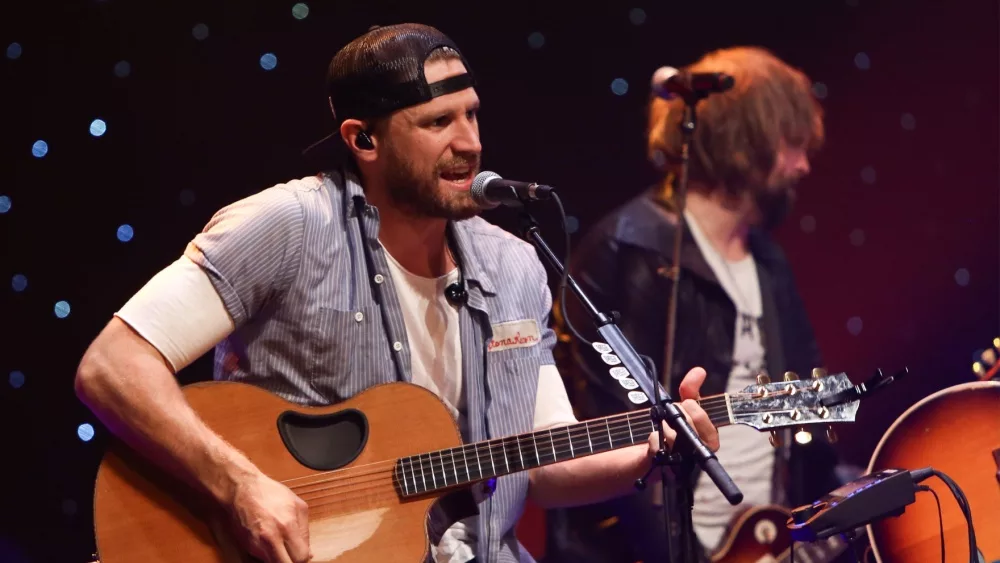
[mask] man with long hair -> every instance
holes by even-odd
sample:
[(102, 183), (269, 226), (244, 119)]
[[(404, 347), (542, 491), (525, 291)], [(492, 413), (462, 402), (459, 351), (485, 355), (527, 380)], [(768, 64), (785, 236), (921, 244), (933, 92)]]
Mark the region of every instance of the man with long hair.
[[(761, 48), (739, 47), (714, 51), (686, 69), (692, 72), (724, 72), (735, 77), (734, 88), (700, 101), (696, 107), (697, 125), (691, 145), (688, 189), (683, 216), (678, 216), (675, 196), (681, 153), (684, 100), (652, 98), (648, 115), (648, 157), (663, 173), (663, 180), (602, 219), (587, 235), (575, 253), (571, 273), (602, 309), (620, 312), (620, 326), (640, 353), (655, 359), (660, 370), (669, 369), (672, 394), (689, 366), (704, 366), (708, 374), (702, 393), (738, 392), (764, 372), (779, 381), (787, 370), (808, 377), (812, 369), (822, 366), (819, 350), (785, 256), (767, 232), (787, 215), (794, 200), (796, 183), (809, 173), (809, 157), (824, 141), (823, 114), (806, 76)], [(834, 488), (832, 451), (816, 437), (810, 448), (795, 445), (786, 431), (783, 445), (773, 449), (766, 434), (741, 424), (720, 429), (720, 460), (746, 496), (741, 506), (731, 507), (708, 477), (695, 471), (693, 517), (696, 536), (707, 553), (716, 549), (737, 513), (754, 505), (796, 505)], [(579, 509), (551, 513), (550, 559), (563, 561), (668, 561), (660, 497), (652, 492)], [(590, 417), (635, 407), (591, 350), (572, 344), (571, 351), (576, 393), (572, 397), (579, 414)], [(685, 227), (682, 241), (674, 362), (664, 367), (674, 234), (680, 221)], [(580, 327), (583, 314), (573, 301), (564, 313)], [(804, 465), (807, 459), (819, 463), (823, 471)]]

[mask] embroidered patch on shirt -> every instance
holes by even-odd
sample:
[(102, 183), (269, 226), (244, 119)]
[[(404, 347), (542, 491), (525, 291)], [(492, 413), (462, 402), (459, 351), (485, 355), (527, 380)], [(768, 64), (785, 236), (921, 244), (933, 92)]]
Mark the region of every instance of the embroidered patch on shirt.
[(487, 352), (497, 352), (509, 349), (533, 346), (540, 342), (540, 333), (537, 322), (532, 319), (496, 324), (492, 325), (493, 337), (488, 343)]

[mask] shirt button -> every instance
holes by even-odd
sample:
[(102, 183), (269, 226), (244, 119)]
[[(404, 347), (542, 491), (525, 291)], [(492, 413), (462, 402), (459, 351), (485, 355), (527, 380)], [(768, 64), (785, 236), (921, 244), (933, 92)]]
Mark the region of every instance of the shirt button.
[(402, 350), (403, 346), (402, 346), (401, 342), (397, 341), (393, 343), (393, 349), (398, 352)]
[(362, 322), (364, 318), (364, 317), (363, 313), (359, 311), (355, 313), (354, 317), (357, 322)]
[(383, 283), (385, 279), (383, 275), (381, 274), (375, 274), (374, 279), (375, 283), (379, 284)]

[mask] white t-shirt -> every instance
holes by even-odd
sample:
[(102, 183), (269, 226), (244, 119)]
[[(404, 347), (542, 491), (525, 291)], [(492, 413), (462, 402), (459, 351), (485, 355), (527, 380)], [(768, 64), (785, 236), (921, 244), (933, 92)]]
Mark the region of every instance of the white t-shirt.
[[(768, 504), (772, 501), (772, 479), (774, 468), (774, 451), (769, 442), (767, 434), (745, 425), (731, 425), (719, 429), (721, 447), (716, 454), (720, 462), (744, 494), (743, 504), (731, 506), (706, 473), (701, 474), (694, 493), (693, 523), (699, 540), (708, 549), (716, 549), (733, 517), (746, 506), (758, 506)], [(756, 382), (756, 375), (765, 369), (765, 352), (761, 338), (760, 323), (763, 311), (759, 281), (755, 262), (752, 256), (733, 262), (725, 261), (706, 239), (695, 218), (686, 212), (685, 216), (691, 232), (703, 255), (736, 307), (737, 315), (732, 363), (726, 393), (735, 393)]]
[[(211, 349), (234, 330), (235, 326), (206, 273), (187, 257), (181, 257), (151, 278), (115, 315), (125, 322), (162, 354), (176, 373)], [(439, 396), (456, 418), (464, 407), (462, 388), (462, 360), (457, 308), (444, 297), (444, 288), (459, 278), (457, 269), (439, 278), (424, 278), (407, 272), (386, 252), (393, 281), (402, 310), (410, 347), (412, 382), (425, 387)], [(533, 424), (535, 431), (577, 422), (564, 385), (556, 366), (550, 364), (540, 367)], [(476, 516), (456, 523), (445, 532), (439, 545), (432, 548), (436, 563), (463, 563), (474, 557)]]

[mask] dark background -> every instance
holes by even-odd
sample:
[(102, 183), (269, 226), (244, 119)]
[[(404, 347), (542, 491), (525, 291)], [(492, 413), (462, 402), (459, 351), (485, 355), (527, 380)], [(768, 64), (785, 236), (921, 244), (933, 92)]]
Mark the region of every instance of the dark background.
[[(905, 408), (935, 390), (970, 380), (973, 355), (1000, 331), (1000, 200), (998, 187), (998, 9), (995, 0), (929, 1), (614, 2), (310, 3), (308, 18), (295, 19), (291, 2), (105, 2), (17, 3), (0, 8), (2, 110), (0, 191), (12, 204), (0, 217), (0, 320), (0, 434), (3, 444), (0, 520), (0, 560), (81, 562), (93, 553), (92, 486), (107, 432), (73, 395), (72, 378), (81, 353), (115, 310), (155, 272), (173, 260), (218, 207), (278, 182), (314, 173), (322, 163), (303, 159), (299, 152), (330, 129), (323, 84), (326, 64), (338, 48), (371, 25), (415, 21), (436, 25), (457, 41), (478, 75), (485, 170), (556, 185), (583, 229), (656, 179), (644, 153), (644, 115), (649, 77), (659, 65), (687, 65), (708, 50), (739, 44), (760, 44), (809, 74), (824, 95), (828, 142), (802, 187), (796, 213), (777, 233), (792, 262), (829, 368), (860, 381), (878, 367), (890, 370), (909, 365), (911, 378), (862, 406), (856, 425), (841, 427), (839, 449), (848, 461), (865, 466), (881, 434)], [(211, 377), (207, 356), (180, 375), (185, 382)], [(126, 244), (115, 238), (120, 224), (131, 224), (136, 235)], [(277, 68), (265, 72), (258, 60), (266, 51), (277, 55)], [(92, 423), (97, 436), (83, 442), (76, 433), (80, 423)], [(52, 307), (61, 299), (72, 305), (68, 318), (57, 318)], [(108, 123), (103, 137), (87, 133), (96, 117)], [(610, 85), (616, 77), (628, 81), (627, 93), (615, 96)], [(46, 157), (31, 156), (36, 140), (49, 143)], [(191, 31), (198, 22), (208, 26), (208, 36), (197, 41)], [(115, 76), (115, 64), (124, 60), (131, 66), (128, 77)], [(486, 216), (510, 229), (510, 216), (493, 212)], [(10, 280), (25, 275), (28, 287), (18, 293)], [(528, 46), (532, 32), (544, 34), (543, 47)]]

